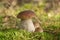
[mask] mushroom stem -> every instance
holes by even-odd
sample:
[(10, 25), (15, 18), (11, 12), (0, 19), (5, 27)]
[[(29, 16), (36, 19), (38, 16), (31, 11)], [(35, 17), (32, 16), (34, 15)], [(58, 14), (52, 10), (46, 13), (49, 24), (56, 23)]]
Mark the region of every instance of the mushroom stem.
[(25, 20), (21, 20), (21, 29), (22, 29), (26, 30), (30, 32), (34, 32), (35, 30), (35, 29), (32, 19), (23, 19)]

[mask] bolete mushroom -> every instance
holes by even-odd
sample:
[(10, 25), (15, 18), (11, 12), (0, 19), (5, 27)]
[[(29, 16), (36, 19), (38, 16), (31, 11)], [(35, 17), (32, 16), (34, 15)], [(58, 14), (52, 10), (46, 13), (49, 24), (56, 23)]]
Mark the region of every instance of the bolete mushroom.
[(43, 32), (43, 30), (41, 26), (38, 22), (33, 22), (35, 28), (35, 32)]
[(32, 19), (33, 18), (35, 17), (35, 13), (34, 12), (30, 10), (28, 10), (20, 12), (17, 16), (17, 18), (20, 18), (21, 20), (21, 27), (19, 28), (26, 30), (30, 32), (34, 32), (35, 30), (35, 29)]

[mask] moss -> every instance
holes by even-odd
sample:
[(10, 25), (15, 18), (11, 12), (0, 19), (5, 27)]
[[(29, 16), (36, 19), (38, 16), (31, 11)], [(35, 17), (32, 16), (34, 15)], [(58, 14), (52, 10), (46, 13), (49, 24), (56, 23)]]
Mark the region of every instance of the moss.
[(42, 33), (38, 32), (31, 33), (33, 32), (28, 32), (24, 30), (12, 29), (6, 30), (8, 29), (4, 30), (0, 30), (0, 40), (54, 40), (54, 35), (46, 32)]

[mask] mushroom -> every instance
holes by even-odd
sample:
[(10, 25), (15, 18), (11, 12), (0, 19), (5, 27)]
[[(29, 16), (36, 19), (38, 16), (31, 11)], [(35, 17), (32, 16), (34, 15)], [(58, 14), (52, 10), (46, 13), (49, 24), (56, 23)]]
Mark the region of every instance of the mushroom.
[(43, 30), (39, 23), (40, 22), (35, 22), (37, 21), (33, 22), (35, 28), (35, 32), (43, 32)]
[(21, 19), (21, 27), (19, 28), (26, 30), (30, 32), (34, 32), (35, 30), (35, 29), (32, 19), (33, 18), (35, 17), (35, 13), (34, 12), (30, 10), (28, 10), (20, 12), (17, 16), (17, 18)]

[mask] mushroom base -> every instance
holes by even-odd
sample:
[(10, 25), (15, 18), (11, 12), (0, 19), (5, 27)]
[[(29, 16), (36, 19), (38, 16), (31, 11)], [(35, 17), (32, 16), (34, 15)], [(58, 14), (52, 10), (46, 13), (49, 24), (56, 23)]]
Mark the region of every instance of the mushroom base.
[(21, 20), (21, 27), (19, 28), (26, 30), (30, 32), (34, 32), (35, 30), (34, 23), (33, 25), (32, 19), (27, 19), (25, 20)]

